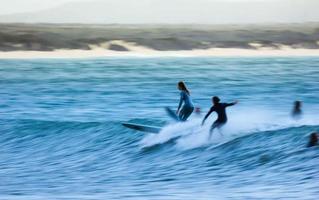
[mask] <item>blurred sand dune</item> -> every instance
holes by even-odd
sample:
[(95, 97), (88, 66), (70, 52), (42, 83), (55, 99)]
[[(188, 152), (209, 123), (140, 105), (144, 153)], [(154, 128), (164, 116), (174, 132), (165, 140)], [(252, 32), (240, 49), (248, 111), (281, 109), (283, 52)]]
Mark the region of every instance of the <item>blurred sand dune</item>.
[(308, 23), (306, 24), (288, 24), (266, 25), (196, 25), (89, 25), (67, 24), (0, 24), (0, 58), (65, 58), (119, 56), (319, 56), (319, 24), (315, 23)]

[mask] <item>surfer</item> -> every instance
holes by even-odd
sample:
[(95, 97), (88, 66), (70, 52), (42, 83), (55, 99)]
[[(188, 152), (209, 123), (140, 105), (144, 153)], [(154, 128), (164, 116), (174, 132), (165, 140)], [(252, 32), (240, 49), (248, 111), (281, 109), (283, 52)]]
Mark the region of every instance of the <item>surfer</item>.
[(192, 100), (190, 96), (190, 92), (187, 88), (185, 83), (183, 81), (179, 81), (181, 82), (178, 82), (178, 90), (180, 90), (180, 99), (177, 111), (176, 112), (176, 113), (181, 121), (186, 121), (187, 119), (192, 113), (194, 109), (194, 106)]
[(216, 112), (218, 116), (214, 123), (212, 125), (210, 129), (210, 135), (211, 135), (214, 129), (217, 128), (219, 129), (220, 128), (224, 125), (225, 125), (227, 121), (226, 108), (226, 107), (231, 106), (232, 106), (238, 103), (238, 101), (236, 101), (232, 103), (220, 103), (220, 101), (219, 97), (215, 96), (212, 99), (213, 106), (211, 107), (209, 111), (204, 118), (202, 122), (202, 125), (204, 125), (205, 121), (209, 116), (211, 113), (215, 111)]
[(309, 138), (309, 142), (307, 146), (308, 147), (312, 147), (318, 145), (318, 135), (317, 134), (319, 133), (316, 132), (312, 132), (314, 133), (311, 133)]
[(302, 107), (302, 102), (300, 101), (296, 101), (295, 100), (293, 109), (292, 113), (292, 117), (297, 120), (298, 119), (300, 119), (302, 114), (301, 105)]
[(196, 107), (194, 112), (199, 116), (200, 114), (201, 116), (201, 108), (200, 107)]

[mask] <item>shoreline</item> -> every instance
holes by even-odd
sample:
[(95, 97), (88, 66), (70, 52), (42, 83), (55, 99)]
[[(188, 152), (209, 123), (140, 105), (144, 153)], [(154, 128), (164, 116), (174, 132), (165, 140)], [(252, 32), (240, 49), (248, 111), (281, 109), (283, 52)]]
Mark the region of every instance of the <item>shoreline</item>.
[(272, 49), (267, 48), (263, 49), (255, 49), (223, 48), (215, 48), (202, 50), (198, 49), (194, 50), (166, 51), (160, 51), (149, 49), (145, 48), (130, 50), (132, 51), (115, 51), (104, 49), (80, 50), (67, 50), (63, 49), (52, 51), (18, 51), (0, 52), (0, 59), (55, 59), (98, 58), (109, 58), (113, 57), (117, 58), (126, 57), (194, 57), (296, 57), (319, 56), (319, 49), (294, 49), (290, 48)]

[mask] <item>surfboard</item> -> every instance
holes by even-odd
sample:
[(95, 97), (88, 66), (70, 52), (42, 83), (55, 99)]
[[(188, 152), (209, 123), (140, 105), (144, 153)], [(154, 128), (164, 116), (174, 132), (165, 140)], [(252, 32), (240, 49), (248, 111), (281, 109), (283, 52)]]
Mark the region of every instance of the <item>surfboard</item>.
[[(150, 126), (141, 124), (129, 123), (124, 122), (122, 125), (128, 128), (139, 131), (143, 132), (154, 133), (158, 133), (160, 132), (162, 128), (160, 127), (154, 126)], [(168, 116), (175, 120), (177, 122), (179, 122), (180, 121), (178, 116), (176, 115), (175, 111), (174, 111), (170, 108), (169, 107), (165, 107), (166, 113), (167, 111)]]
[(161, 131), (161, 127), (153, 126), (144, 125), (140, 124), (130, 123), (122, 123), (122, 125), (128, 128), (139, 131), (143, 132), (154, 133), (159, 133)]
[(165, 107), (165, 109), (167, 113), (170, 117), (176, 121), (180, 121), (179, 117), (177, 116), (175, 111), (174, 111), (170, 108), (169, 107)]

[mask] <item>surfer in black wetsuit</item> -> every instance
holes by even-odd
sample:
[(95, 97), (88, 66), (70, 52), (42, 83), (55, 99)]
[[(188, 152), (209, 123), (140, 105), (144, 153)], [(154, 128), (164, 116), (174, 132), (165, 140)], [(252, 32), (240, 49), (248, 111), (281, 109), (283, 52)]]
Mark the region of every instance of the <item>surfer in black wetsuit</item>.
[(292, 117), (296, 120), (300, 119), (302, 114), (302, 109), (301, 111), (302, 103), (301, 101), (296, 101), (295, 100), (293, 109), (292, 113)]
[(307, 147), (311, 147), (319, 145), (318, 144), (318, 133), (317, 132), (313, 132), (313, 134), (312, 132), (309, 138), (309, 142), (307, 146)]
[(236, 101), (232, 103), (220, 103), (220, 99), (216, 96), (215, 95), (212, 99), (213, 105), (210, 109), (209, 111), (204, 118), (202, 122), (202, 126), (205, 122), (205, 121), (211, 113), (215, 111), (216, 112), (218, 116), (217, 119), (212, 125), (210, 129), (210, 136), (215, 128), (220, 128), (224, 125), (225, 125), (227, 121), (226, 108), (226, 107), (231, 106), (232, 106), (238, 103), (238, 101)]

